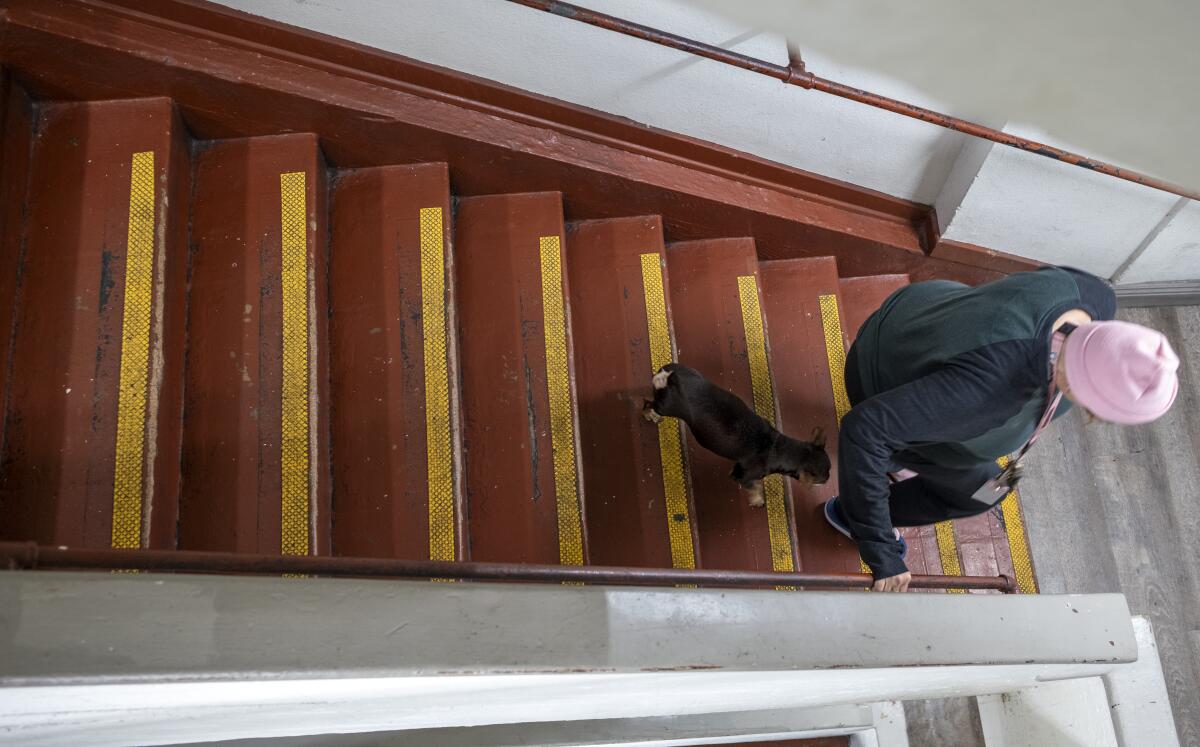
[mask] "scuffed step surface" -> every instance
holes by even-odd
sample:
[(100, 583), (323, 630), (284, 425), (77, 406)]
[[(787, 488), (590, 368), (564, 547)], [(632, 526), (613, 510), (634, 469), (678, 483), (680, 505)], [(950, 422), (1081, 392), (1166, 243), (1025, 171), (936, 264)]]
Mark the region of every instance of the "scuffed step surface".
[(158, 99), (43, 105), (34, 138), (21, 271), (0, 498), (4, 536), (50, 543), (101, 547), (173, 547), (179, 444), (179, 401), (186, 224), (181, 207), (189, 186), (183, 132), (170, 99)]
[(325, 174), (315, 135), (305, 134), (223, 141), (211, 144), (198, 153), (192, 207), (193, 250), (189, 316), (180, 544), (183, 549), (225, 550), (253, 553), (324, 554), (329, 552), (329, 518), (326, 277)]
[[(713, 383), (737, 395), (753, 408), (755, 400), (751, 371), (751, 355), (746, 336), (746, 324), (739, 278), (750, 278), (751, 288), (757, 277), (757, 257), (752, 239), (718, 239), (670, 244), (667, 249), (668, 267), (671, 280), (670, 299), (674, 317), (680, 363), (699, 370)], [(747, 494), (730, 478), (732, 463), (700, 447), (690, 436), (688, 453), (695, 493), (696, 521), (703, 567), (755, 570), (777, 570), (777, 553), (790, 565), (795, 551), (791, 543), (790, 517), (784, 516), (784, 527), (776, 527), (774, 544), (768, 508), (749, 507)]]
[(460, 199), (455, 222), (455, 242), (458, 260), (456, 277), (462, 368), (466, 497), (469, 521), (471, 560), (579, 564), (586, 561), (570, 372), (570, 330), (564, 317), (569, 294), (562, 256), (563, 219), (559, 193), (531, 193)]
[(661, 221), (655, 216), (583, 222), (570, 227), (567, 238), (567, 262), (572, 279), (571, 298), (583, 465), (588, 487), (587, 519), (592, 562), (601, 565), (696, 568), (694, 521), (679, 422), (671, 418), (657, 425), (647, 423), (642, 414), (643, 399), (651, 396), (650, 375), (673, 357)]
[(784, 431), (797, 438), (808, 439), (815, 427), (824, 428), (827, 438), (826, 448), (833, 466), (829, 482), (822, 486), (793, 486), (793, 496), (798, 536), (798, 549), (803, 569), (810, 572), (860, 573), (858, 552), (854, 543), (829, 527), (822, 514), (823, 503), (837, 492), (838, 397), (835, 383), (840, 384), (843, 372), (835, 350), (844, 343), (839, 327), (843, 326), (835, 260), (826, 257), (763, 262), (759, 269), (762, 278), (764, 303), (770, 323), (771, 353)]
[(453, 360), (450, 229), (451, 215), (447, 168), (443, 163), (363, 169), (340, 175), (331, 200), (331, 251), (330, 266), (333, 477), (338, 509), (332, 535), (335, 553), (352, 556), (447, 560), (462, 559), (455, 467), (461, 456), (452, 416)]

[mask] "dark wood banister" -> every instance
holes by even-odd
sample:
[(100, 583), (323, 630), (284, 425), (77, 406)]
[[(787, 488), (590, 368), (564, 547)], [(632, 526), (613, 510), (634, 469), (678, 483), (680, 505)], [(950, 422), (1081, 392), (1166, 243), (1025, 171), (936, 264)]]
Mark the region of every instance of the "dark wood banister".
[[(0, 542), (0, 568), (15, 570), (52, 569), (106, 569), (206, 573), (295, 574), (305, 575), (516, 582), (575, 583), (614, 585), (746, 587), (772, 588), (793, 586), (808, 589), (862, 589), (870, 586), (872, 577), (864, 574), (781, 573), (766, 571), (546, 565), (315, 556), (257, 555), (235, 553), (139, 549), (102, 549), (41, 546), (33, 542)], [(1016, 593), (1015, 580), (1006, 576), (963, 576), (913, 575), (911, 589), (974, 589)]]

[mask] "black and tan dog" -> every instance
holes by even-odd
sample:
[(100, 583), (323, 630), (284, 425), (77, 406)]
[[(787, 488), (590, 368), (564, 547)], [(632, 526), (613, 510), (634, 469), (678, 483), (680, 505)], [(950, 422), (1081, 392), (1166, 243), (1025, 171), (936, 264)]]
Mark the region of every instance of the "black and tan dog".
[(644, 401), (643, 414), (647, 420), (657, 423), (664, 417), (674, 417), (683, 420), (698, 443), (705, 448), (735, 463), (730, 477), (750, 493), (749, 504), (756, 507), (765, 504), (761, 480), (769, 474), (782, 474), (809, 485), (825, 483), (829, 479), (830, 461), (824, 448), (825, 440), (822, 428), (815, 428), (811, 442), (802, 442), (781, 433), (751, 409), (737, 396), (712, 384), (698, 371), (676, 363), (669, 363), (653, 376), (654, 399)]

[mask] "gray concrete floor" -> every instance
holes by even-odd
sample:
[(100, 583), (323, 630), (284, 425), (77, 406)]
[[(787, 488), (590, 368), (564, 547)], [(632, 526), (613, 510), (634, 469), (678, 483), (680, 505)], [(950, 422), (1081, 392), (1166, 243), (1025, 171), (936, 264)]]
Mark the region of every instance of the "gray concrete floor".
[[(1166, 334), (1182, 360), (1180, 393), (1173, 411), (1149, 427), (1120, 427), (1087, 420), (1076, 411), (1062, 418), (1030, 454), (1022, 494), (1037, 577), (1044, 593), (1089, 593), (1119, 591), (1126, 595), (1132, 612), (1147, 616), (1153, 623), (1181, 742), (1186, 747), (1200, 747), (1200, 373), (1200, 306), (1122, 310), (1119, 317), (1157, 329)], [(982, 744), (973, 699), (906, 703), (912, 747), (969, 747)]]
[(985, 747), (977, 708), (973, 698), (947, 698), (949, 699), (908, 701), (904, 703), (910, 747)]

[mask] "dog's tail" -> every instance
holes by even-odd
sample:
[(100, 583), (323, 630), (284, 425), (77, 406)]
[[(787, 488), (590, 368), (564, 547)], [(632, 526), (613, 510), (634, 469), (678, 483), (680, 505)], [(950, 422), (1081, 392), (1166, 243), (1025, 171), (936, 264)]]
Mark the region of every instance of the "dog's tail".
[(673, 373), (677, 364), (673, 363), (668, 363), (661, 368), (652, 378), (652, 384), (654, 389), (659, 390), (667, 388), (671, 374)]

